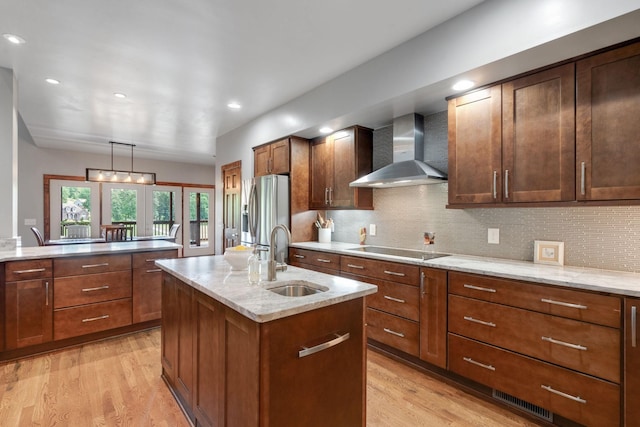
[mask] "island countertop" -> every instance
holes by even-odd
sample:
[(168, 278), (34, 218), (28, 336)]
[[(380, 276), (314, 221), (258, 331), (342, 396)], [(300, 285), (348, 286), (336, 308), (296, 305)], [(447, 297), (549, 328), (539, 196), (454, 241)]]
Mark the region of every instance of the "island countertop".
[[(247, 270), (233, 271), (222, 255), (184, 258), (155, 261), (160, 268), (199, 291), (222, 303), (258, 323), (263, 323), (369, 295), (378, 291), (375, 285), (295, 267), (289, 265), (286, 271), (278, 272), (276, 281), (265, 281), (255, 285), (249, 284)], [(301, 297), (289, 297), (280, 295), (268, 290), (283, 285), (285, 281), (302, 280), (327, 288), (327, 291)]]

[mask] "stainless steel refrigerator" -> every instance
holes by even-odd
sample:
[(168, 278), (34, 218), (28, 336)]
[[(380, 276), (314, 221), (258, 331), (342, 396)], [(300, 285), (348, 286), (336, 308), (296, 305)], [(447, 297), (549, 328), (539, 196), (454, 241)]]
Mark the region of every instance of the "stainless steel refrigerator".
[[(269, 175), (254, 178), (252, 183), (243, 185), (243, 189), (247, 189), (247, 197), (242, 197), (247, 203), (245, 208), (243, 205), (243, 228), (241, 237), (244, 244), (256, 244), (260, 247), (268, 249), (270, 242), (270, 233), (275, 225), (283, 224), (290, 228), (289, 200), (289, 177), (282, 175)], [(281, 230), (277, 235), (277, 249), (276, 259), (283, 262), (287, 257), (286, 241)], [(268, 256), (265, 252), (262, 256)]]

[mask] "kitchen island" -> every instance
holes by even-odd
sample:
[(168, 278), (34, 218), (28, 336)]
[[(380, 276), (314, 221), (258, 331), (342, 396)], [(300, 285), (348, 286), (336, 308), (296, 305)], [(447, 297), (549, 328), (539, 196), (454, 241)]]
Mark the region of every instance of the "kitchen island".
[[(250, 285), (246, 271), (232, 271), (221, 255), (157, 261), (157, 265), (163, 270), (162, 375), (189, 419), (196, 425), (289, 426), (365, 426), (366, 361), (364, 323), (364, 296), (376, 293), (376, 286), (357, 281), (292, 267), (279, 273), (276, 281)], [(287, 285), (297, 285), (321, 291), (300, 297), (284, 296), (272, 291)]]

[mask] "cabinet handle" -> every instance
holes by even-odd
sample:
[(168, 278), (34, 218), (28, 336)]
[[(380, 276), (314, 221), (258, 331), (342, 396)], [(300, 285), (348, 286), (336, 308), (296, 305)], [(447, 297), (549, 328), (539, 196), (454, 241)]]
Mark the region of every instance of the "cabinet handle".
[(386, 332), (393, 335), (403, 338), (406, 336), (403, 333), (397, 332), (387, 328), (383, 328), (384, 332)]
[(497, 171), (494, 170), (493, 173), (493, 198), (496, 199), (497, 199)]
[(505, 199), (508, 199), (509, 197), (509, 170), (505, 170), (505, 181), (504, 185), (505, 191)]
[(106, 319), (110, 317), (108, 314), (107, 315), (97, 316), (99, 317), (87, 318), (82, 320), (83, 323)]
[(492, 293), (496, 293), (497, 292), (495, 289), (482, 287), (469, 284), (463, 284), (463, 287), (469, 289), (475, 290)]
[(45, 299), (45, 305), (48, 306), (49, 306), (49, 281), (46, 281), (45, 284), (45, 294), (46, 292)]
[(405, 303), (406, 301), (402, 299), (395, 298), (387, 295), (384, 295), (384, 298), (395, 302), (401, 303)]
[(541, 298), (541, 302), (543, 302), (551, 304), (558, 305), (571, 308), (582, 309), (586, 309), (589, 308), (585, 305), (580, 304), (570, 303), (559, 301), (557, 301), (545, 298)]
[(328, 192), (329, 194), (329, 189), (327, 186), (325, 189), (325, 205), (328, 205), (329, 203)]
[(358, 269), (364, 269), (364, 266), (351, 264), (347, 264), (348, 267)]
[(631, 310), (631, 339), (632, 347), (636, 348), (637, 336), (637, 307), (632, 305)]
[(156, 259), (146, 259), (145, 262), (152, 262), (156, 261)]
[(294, 254), (295, 259), (296, 258), (303, 259), (306, 257), (304, 255)]
[(586, 164), (585, 162), (581, 162), (581, 195), (585, 195), (586, 193)]
[(325, 263), (331, 263), (331, 260), (325, 259), (317, 258), (317, 261)]
[(329, 205), (333, 205), (333, 191), (332, 187), (329, 187)]
[(109, 263), (98, 263), (100, 264), (96, 264), (82, 265), (82, 268), (91, 268), (102, 267), (109, 266)]
[(545, 385), (541, 385), (541, 389), (542, 388), (550, 392), (569, 399), (580, 403), (586, 404), (587, 402), (586, 400), (581, 398), (578, 396), (574, 396), (554, 389), (550, 386)]
[(341, 343), (349, 339), (350, 337), (350, 333), (347, 333), (340, 335), (336, 333), (334, 338), (329, 341), (322, 343), (312, 347), (304, 347), (303, 345), (303, 350), (299, 350), (299, 358), (305, 357), (332, 347)]
[(14, 271), (15, 274), (24, 274), (40, 272), (44, 272), (47, 270), (44, 268), (34, 268), (36, 269), (18, 270)]
[(467, 357), (463, 357), (463, 360), (467, 362), (486, 369), (493, 371), (495, 371), (495, 367), (491, 365), (484, 364), (476, 361), (471, 358)]
[(425, 282), (424, 284), (425, 275), (424, 271), (421, 271), (420, 278), (420, 289), (421, 299), (425, 294)]
[(104, 285), (102, 286), (90, 288), (84, 288), (83, 287), (82, 292), (90, 292), (94, 291), (103, 290), (109, 289), (110, 286), (108, 285)]
[(407, 276), (403, 273), (396, 272), (385, 270), (384, 269), (384, 273), (390, 275), (398, 276), (402, 277)]
[(153, 273), (160, 272), (163, 270), (159, 269), (150, 269), (145, 271), (147, 272), (145, 273)]
[(541, 339), (548, 342), (568, 347), (574, 349), (585, 351), (587, 350), (587, 347), (581, 345), (569, 343), (551, 338), (552, 337), (548, 337), (542, 336)]
[(492, 322), (490, 322), (479, 320), (469, 316), (464, 316), (464, 320), (492, 327), (496, 327), (496, 324)]

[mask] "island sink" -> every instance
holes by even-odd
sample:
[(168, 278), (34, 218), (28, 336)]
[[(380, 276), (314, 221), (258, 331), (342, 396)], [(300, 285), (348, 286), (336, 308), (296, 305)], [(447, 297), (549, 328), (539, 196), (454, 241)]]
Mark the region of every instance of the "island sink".
[(268, 290), (277, 294), (288, 297), (298, 297), (312, 295), (327, 291), (328, 288), (303, 280), (294, 280), (290, 281), (279, 282), (276, 286), (268, 288)]

